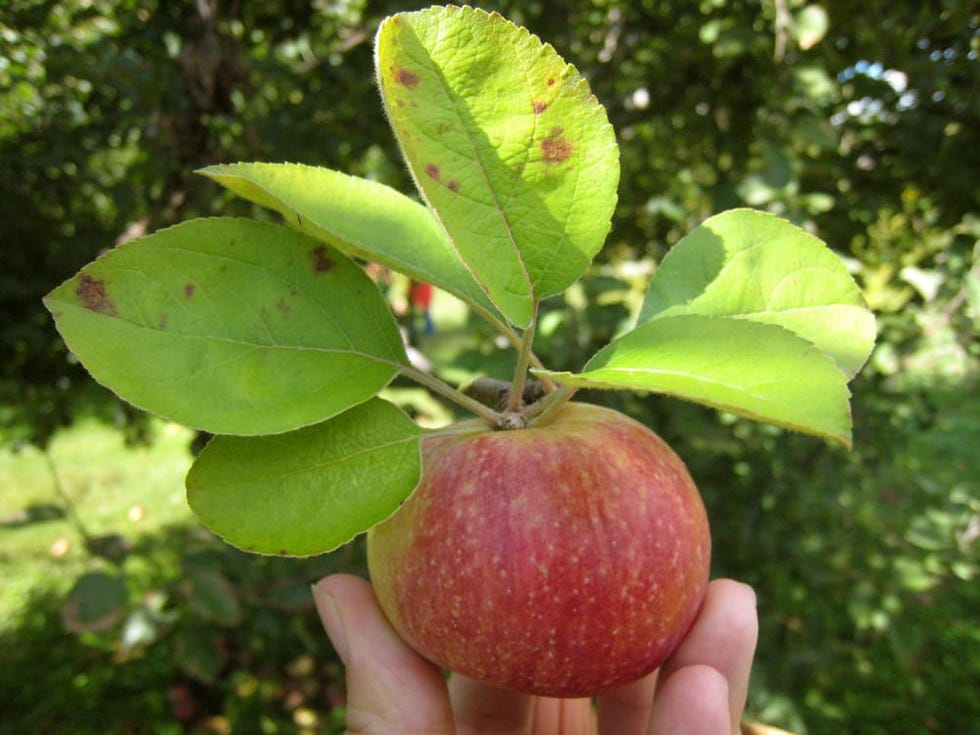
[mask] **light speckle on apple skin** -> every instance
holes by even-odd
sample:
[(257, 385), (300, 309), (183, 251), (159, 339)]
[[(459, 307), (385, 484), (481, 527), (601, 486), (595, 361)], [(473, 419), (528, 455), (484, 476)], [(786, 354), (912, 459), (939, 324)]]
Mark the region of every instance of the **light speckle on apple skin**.
[(397, 631), (413, 647), (433, 662), (490, 684), (548, 696), (587, 696), (635, 679), (657, 667), (675, 648), (695, 618), (708, 582), (710, 538), (702, 501), (681, 460), (649, 428), (608, 409), (573, 403), (549, 428), (426, 439), (423, 451), (424, 471), (422, 485), (397, 513), (369, 534), (369, 565), (380, 603)]

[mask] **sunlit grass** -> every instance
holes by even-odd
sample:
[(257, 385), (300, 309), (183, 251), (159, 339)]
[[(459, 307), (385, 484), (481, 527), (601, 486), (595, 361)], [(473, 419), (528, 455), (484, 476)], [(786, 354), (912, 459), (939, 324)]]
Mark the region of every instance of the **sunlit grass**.
[(120, 429), (92, 420), (83, 420), (55, 435), (47, 454), (30, 445), (17, 453), (8, 449), (0, 451), (0, 579), (0, 631), (13, 623), (32, 592), (46, 590), (66, 591), (81, 572), (92, 567), (93, 562), (85, 547), (85, 534), (92, 538), (116, 533), (131, 541), (175, 522), (194, 522), (184, 499), (183, 479), (191, 460), (188, 448), (193, 433), (182, 427), (157, 421), (152, 422), (152, 442), (146, 446), (128, 446)]

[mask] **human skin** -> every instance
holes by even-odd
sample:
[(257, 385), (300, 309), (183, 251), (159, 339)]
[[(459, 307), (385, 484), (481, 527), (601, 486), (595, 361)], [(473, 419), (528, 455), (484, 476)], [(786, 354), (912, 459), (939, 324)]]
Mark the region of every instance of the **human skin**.
[(323, 625), (346, 668), (348, 732), (374, 735), (396, 732), (406, 735), (474, 735), (490, 733), (497, 735), (721, 735), (738, 733), (758, 631), (755, 594), (749, 586), (726, 579), (711, 581), (696, 621), (672, 656), (656, 672), (591, 699), (551, 699), (493, 688), (454, 674), (447, 682), (440, 669), (423, 658), (400, 639), (386, 619), (368, 582), (358, 577), (342, 574), (329, 576), (313, 586), (314, 597)]

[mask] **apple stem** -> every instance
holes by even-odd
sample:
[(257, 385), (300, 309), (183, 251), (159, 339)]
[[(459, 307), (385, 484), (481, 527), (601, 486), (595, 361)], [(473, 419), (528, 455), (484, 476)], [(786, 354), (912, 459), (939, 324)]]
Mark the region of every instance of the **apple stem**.
[[(490, 313), (484, 309), (476, 307), (471, 307), (489, 323), (495, 327), (511, 344), (514, 348), (520, 351), (522, 347), (522, 337), (507, 325), (499, 320)], [(542, 375), (538, 379), (542, 385), (545, 393), (549, 393), (555, 390), (555, 384), (548, 376)], [(529, 354), (529, 361), (531, 366), (543, 371), (547, 369), (538, 356), (532, 350)]]
[(519, 413), (523, 408), (523, 394), (532, 352), (531, 347), (534, 340), (537, 317), (537, 303), (535, 303), (533, 316), (530, 325), (523, 332), (508, 400), (507, 413)]
[(502, 418), (500, 413), (470, 397), (436, 377), (409, 365), (400, 365), (401, 373), (412, 380), (483, 418), (495, 427), (500, 426)]

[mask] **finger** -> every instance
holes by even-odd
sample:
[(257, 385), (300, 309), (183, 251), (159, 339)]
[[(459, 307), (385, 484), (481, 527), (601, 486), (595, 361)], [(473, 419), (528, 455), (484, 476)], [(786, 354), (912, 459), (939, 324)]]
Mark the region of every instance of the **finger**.
[(732, 732), (732, 728), (728, 704), (729, 688), (725, 677), (716, 669), (707, 665), (691, 665), (673, 671), (670, 677), (661, 680), (648, 729), (649, 735), (719, 735)]
[(347, 690), (347, 726), (350, 731), (362, 733), (453, 733), (453, 724), (445, 682), (440, 669), (419, 656), (399, 638), (382, 613), (370, 585), (363, 579), (350, 575), (333, 575), (320, 580), (313, 589), (315, 603), (326, 631), (346, 668)]
[(589, 735), (595, 732), (595, 714), (589, 699), (561, 699), (531, 696), (488, 686), (470, 678), (454, 673), (449, 682), (450, 697), (456, 721), (458, 735), (505, 735), (528, 732), (529, 721), (531, 735)]
[(531, 710), (531, 696), (488, 686), (468, 677), (454, 673), (449, 680), (450, 700), (457, 727), (457, 735), (479, 735), (483, 733), (491, 733), (498, 735), (526, 732)]
[(750, 671), (758, 635), (758, 624), (755, 593), (750, 586), (731, 580), (715, 580), (710, 584), (700, 612), (692, 628), (678, 649), (661, 668), (659, 686), (663, 687), (675, 672), (692, 665), (707, 665), (718, 671), (727, 682), (731, 731), (737, 732), (748, 690)]
[(596, 731), (595, 712), (590, 698), (564, 699), (540, 697), (534, 699), (532, 715), (531, 735), (593, 735)]
[(598, 732), (603, 733), (616, 733), (627, 735), (644, 732), (649, 722), (657, 683), (657, 672), (653, 672), (641, 679), (609, 691), (597, 697), (596, 704), (598, 719)]

